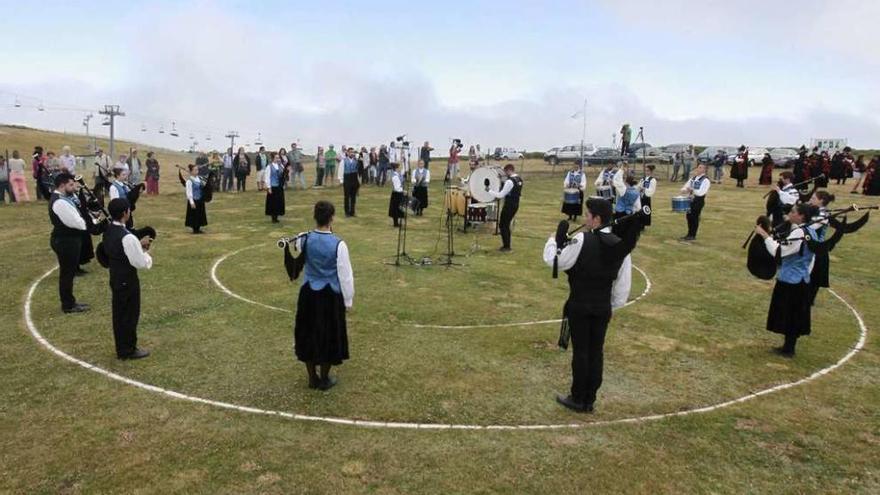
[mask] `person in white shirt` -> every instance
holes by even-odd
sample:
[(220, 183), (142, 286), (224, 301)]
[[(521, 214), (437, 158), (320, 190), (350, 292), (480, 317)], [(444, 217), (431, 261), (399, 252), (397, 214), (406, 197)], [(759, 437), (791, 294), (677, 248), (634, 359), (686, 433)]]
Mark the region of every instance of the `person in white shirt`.
[(305, 364), (308, 376), (308, 388), (325, 391), (333, 387), (337, 380), (329, 375), (331, 367), (340, 365), (350, 357), (347, 333), (346, 312), (353, 308), (354, 288), (354, 278), (347, 245), (331, 231), (336, 209), (330, 202), (320, 201), (315, 204), (313, 216), (317, 227), (309, 233), (298, 235), (293, 248), (301, 255), (294, 260), (290, 254), (289, 243), (285, 248), (285, 266), (291, 280), (297, 279), (301, 269), (304, 275), (298, 298), (294, 332), (294, 348), (297, 359)]
[(614, 194), (615, 198), (622, 197), (626, 191), (627, 187), (626, 180), (629, 175), (629, 167), (628, 162), (622, 160), (613, 175), (611, 183), (614, 190)]
[(187, 200), (187, 207), (185, 217), (185, 226), (191, 228), (193, 234), (202, 234), (201, 228), (208, 225), (205, 203), (204, 190), (207, 185), (205, 181), (199, 176), (199, 170), (197, 166), (193, 164), (188, 165), (189, 176), (185, 183), (185, 192)]
[(425, 165), (424, 160), (419, 160), (417, 168), (413, 173), (411, 181), (413, 185), (412, 194), (418, 201), (418, 207), (415, 213), (416, 216), (422, 216), (424, 211), (428, 206), (428, 194), (430, 179), (431, 178), (430, 171)]
[(496, 192), (491, 190), (487, 187), (487, 191), (496, 199), (505, 199), (504, 204), (501, 210), (499, 218), (499, 228), (502, 241), (502, 246), (499, 251), (506, 252), (511, 251), (511, 224), (518, 210), (523, 184), (522, 178), (515, 173), (515, 168), (513, 164), (506, 164), (503, 170), (508, 177), (500, 191)]
[(392, 162), (390, 163), (391, 173), (391, 178), (392, 190), (389, 202), (389, 207), (388, 214), (393, 220), (393, 227), (400, 227), (400, 220), (403, 216), (403, 212), (401, 212), (401, 208), (404, 198), (403, 179), (398, 171), (400, 164)]
[(87, 224), (73, 198), (77, 186), (73, 176), (66, 172), (59, 172), (54, 179), (55, 190), (49, 196), (49, 218), (53, 228), (50, 239), (50, 244), (57, 257), (59, 268), (59, 292), (61, 303), (61, 308), (64, 313), (74, 313), (83, 312), (89, 309), (88, 305), (78, 303), (73, 293), (73, 286), (74, 278), (79, 267), (84, 233), (87, 228)]
[(573, 221), (579, 216), (583, 214), (583, 208), (584, 192), (586, 185), (586, 173), (579, 165), (575, 164), (571, 170), (566, 175), (563, 182), (563, 203), (561, 212), (568, 216), (568, 220)]
[(711, 182), (705, 174), (706, 168), (706, 164), (701, 164), (697, 166), (694, 176), (689, 179), (682, 188), (680, 192), (687, 193), (693, 199), (689, 210), (686, 216), (688, 227), (688, 234), (680, 239), (684, 241), (691, 241), (695, 240), (699, 226), (700, 215), (705, 204), (705, 198), (710, 188)]
[(25, 178), (24, 172), (26, 164), (20, 157), (18, 150), (14, 150), (8, 164), (9, 170), (9, 178), (14, 196), (17, 202), (29, 202), (31, 201)]
[(62, 154), (59, 158), (60, 163), (63, 170), (74, 176), (76, 175), (76, 158), (71, 154), (71, 150), (69, 146), (65, 145), (62, 149)]
[(105, 232), (99, 249), (105, 253), (108, 264), (111, 291), (112, 323), (117, 358), (124, 360), (148, 357), (149, 352), (137, 346), (137, 328), (139, 320), (141, 303), (138, 270), (152, 268), (153, 260), (148, 252), (154, 239), (148, 236), (139, 239), (125, 227), (131, 213), (128, 201), (120, 197), (110, 201), (108, 208), (112, 221)]
[(119, 155), (118, 161), (114, 164), (113, 169), (123, 169), (127, 174), (127, 177), (130, 173), (130, 168), (127, 159), (126, 155), (122, 154), (123, 155)]
[[(655, 165), (651, 164), (646, 166), (647, 174), (640, 183), (639, 188), (641, 196), (641, 206), (646, 206), (650, 208), (652, 205), (652, 198), (656, 191), (657, 185), (657, 180), (653, 176)], [(644, 226), (651, 226), (651, 212), (642, 216), (642, 222)]]
[(94, 168), (93, 172), (94, 186), (94, 191), (103, 201), (103, 196), (109, 184), (110, 176), (112, 175), (111, 166), (111, 158), (103, 152), (103, 150), (99, 148), (96, 152), (93, 162)]

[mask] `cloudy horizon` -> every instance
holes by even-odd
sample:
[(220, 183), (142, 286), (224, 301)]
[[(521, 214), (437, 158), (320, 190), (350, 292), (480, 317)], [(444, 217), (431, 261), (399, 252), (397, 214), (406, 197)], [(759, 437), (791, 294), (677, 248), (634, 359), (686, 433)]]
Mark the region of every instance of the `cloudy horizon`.
[[(786, 2), (673, 0), (668, 2), (626, 1), (558, 2), (547, 6), (524, 2), (447, 3), (425, 6), (389, 0), (362, 7), (352, 2), (324, 2), (318, 10), (308, 3), (271, 1), (254, 4), (233, 1), (153, 2), (24, 3), (0, 0), (12, 20), (1, 51), (8, 68), (0, 73), (0, 122), (82, 133), (82, 116), (109, 103), (119, 104), (127, 115), (119, 120), (118, 137), (175, 149), (189, 148), (191, 135), (201, 149), (226, 148), (225, 131), (238, 130), (241, 143), (255, 143), (258, 132), (270, 150), (297, 141), (309, 149), (319, 144), (371, 145), (389, 141), (403, 132), (414, 142), (428, 141), (443, 150), (453, 136), (470, 143), (538, 150), (580, 142), (583, 122), (577, 114), (587, 99), (587, 142), (608, 147), (623, 122), (645, 127), (645, 141), (656, 145), (685, 142), (708, 145), (797, 146), (819, 137), (840, 137), (859, 148), (880, 148), (879, 60), (870, 35), (880, 16), (880, 3), (811, 0)], [(105, 133), (96, 114), (89, 130)], [(181, 137), (169, 137), (173, 121)], [(39, 18), (39, 31), (27, 20)]]

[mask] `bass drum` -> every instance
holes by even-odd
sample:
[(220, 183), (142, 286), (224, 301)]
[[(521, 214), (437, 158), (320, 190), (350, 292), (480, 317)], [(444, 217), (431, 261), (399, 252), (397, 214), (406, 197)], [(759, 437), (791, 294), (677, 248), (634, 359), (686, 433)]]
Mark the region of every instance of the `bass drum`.
[(490, 194), (486, 189), (496, 192), (501, 190), (503, 180), (506, 174), (504, 173), (502, 168), (495, 166), (484, 166), (473, 171), (467, 181), (471, 197), (477, 202), (482, 203), (489, 203), (495, 201), (495, 197)]

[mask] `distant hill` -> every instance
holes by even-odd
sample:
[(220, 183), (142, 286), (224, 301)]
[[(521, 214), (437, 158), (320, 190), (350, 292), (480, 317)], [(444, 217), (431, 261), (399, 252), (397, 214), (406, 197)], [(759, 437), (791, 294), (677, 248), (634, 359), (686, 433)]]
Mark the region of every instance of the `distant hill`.
[[(30, 156), (35, 146), (42, 146), (45, 151), (53, 151), (59, 155), (64, 145), (70, 146), (73, 154), (78, 155), (94, 155), (93, 144), (109, 153), (109, 140), (102, 137), (87, 136), (83, 134), (59, 132), (32, 128), (16, 125), (0, 125), (0, 153), (7, 151), (17, 150), (24, 156)], [(116, 140), (116, 153), (128, 153), (129, 148), (137, 148), (141, 156), (145, 155), (147, 151), (153, 151), (160, 157), (169, 158), (176, 162), (186, 162), (191, 155), (187, 153), (124, 140)]]

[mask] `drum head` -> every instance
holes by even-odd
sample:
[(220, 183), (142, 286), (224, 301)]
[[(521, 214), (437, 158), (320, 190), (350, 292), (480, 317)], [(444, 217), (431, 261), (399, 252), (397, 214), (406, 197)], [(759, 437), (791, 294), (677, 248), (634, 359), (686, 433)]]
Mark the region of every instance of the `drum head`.
[(501, 188), (501, 178), (505, 175), (501, 168), (493, 166), (488, 166), (475, 169), (468, 179), (468, 187), (472, 198), (476, 201), (482, 203), (494, 202), (495, 198), (486, 191), (487, 185), (490, 191), (500, 192)]

